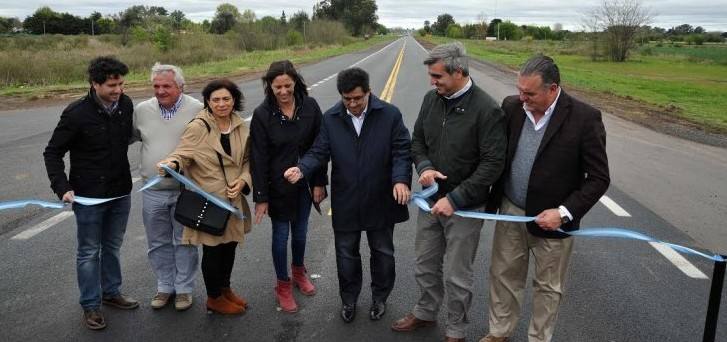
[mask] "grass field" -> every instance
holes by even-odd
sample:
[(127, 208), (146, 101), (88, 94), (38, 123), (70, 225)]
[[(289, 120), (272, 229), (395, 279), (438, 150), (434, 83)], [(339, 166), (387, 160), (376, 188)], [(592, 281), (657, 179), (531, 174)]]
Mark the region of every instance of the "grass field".
[[(128, 87), (147, 86), (151, 66), (156, 61), (176, 64), (182, 67), (188, 81), (201, 78), (233, 76), (248, 72), (263, 71), (275, 60), (289, 59), (296, 64), (305, 63), (364, 49), (382, 43), (394, 40), (395, 36), (376, 36), (367, 40), (350, 38), (349, 43), (314, 47), (315, 48), (297, 47), (264, 51), (239, 52), (235, 46), (219, 46), (202, 55), (199, 50), (225, 42), (222, 36), (205, 35), (219, 41), (209, 42), (185, 41), (173, 51), (164, 53), (155, 50), (153, 46), (141, 45), (124, 48), (116, 45), (109, 49), (106, 42), (63, 37), (59, 44), (49, 49), (0, 49), (0, 96), (45, 97), (56, 92), (69, 92), (86, 89), (88, 85), (85, 79), (85, 69), (88, 61), (95, 56), (105, 54), (116, 55), (129, 66), (131, 71), (126, 78)], [(13, 78), (8, 77), (12, 72)]]
[[(686, 47), (653, 47), (650, 54), (635, 53), (626, 63), (617, 63), (602, 61), (593, 61), (587, 56), (588, 46), (578, 42), (508, 41), (484, 41), (462, 40), (471, 56), (504, 65), (516, 69), (532, 55), (539, 52), (552, 56), (560, 67), (564, 86), (607, 93), (661, 107), (670, 114), (689, 121), (710, 132), (727, 133), (727, 64), (723, 63), (727, 52), (727, 48), (720, 46)], [(450, 40), (442, 37), (426, 37), (437, 45)]]

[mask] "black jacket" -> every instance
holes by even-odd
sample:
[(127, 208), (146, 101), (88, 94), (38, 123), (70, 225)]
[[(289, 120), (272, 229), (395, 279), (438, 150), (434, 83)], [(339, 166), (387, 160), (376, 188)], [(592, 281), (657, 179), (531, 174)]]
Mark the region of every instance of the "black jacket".
[[(70, 104), (64, 110), (43, 155), (52, 190), (61, 198), (68, 191), (73, 190), (75, 195), (98, 198), (110, 198), (129, 194), (132, 185), (127, 151), (132, 132), (133, 103), (126, 94), (120, 97), (117, 109), (109, 116), (97, 101), (92, 89), (86, 96)], [(69, 177), (66, 176), (63, 158), (66, 152), (70, 152), (70, 170)]]
[(380, 100), (371, 94), (365, 119), (359, 137), (345, 108), (340, 101), (324, 114), (320, 132), (314, 144), (308, 152), (300, 161), (299, 167), (307, 179), (319, 168), (326, 165), (331, 159), (331, 201), (333, 230), (338, 231), (357, 231), (383, 229), (408, 219), (408, 206), (396, 204), (393, 195), (393, 186), (397, 183), (403, 183), (410, 186), (411, 180), (410, 135), (403, 122), (401, 113), (396, 107)]
[[(314, 99), (310, 97), (296, 99), (296, 108), (292, 119), (287, 120), (275, 103), (271, 104), (265, 101), (254, 110), (250, 127), (252, 141), (251, 170), (253, 181), (253, 200), (257, 203), (268, 202), (268, 211), (271, 218), (283, 220), (292, 220), (297, 217), (298, 207), (298, 192), (303, 182), (294, 185), (286, 181), (283, 175), (288, 168), (296, 166), (299, 160), (310, 148), (319, 132), (322, 115), (320, 107)], [(307, 184), (311, 191), (314, 186), (327, 186), (327, 167), (321, 167), (312, 177)]]
[[(600, 111), (569, 96), (566, 92), (562, 91), (545, 131), (532, 166), (527, 192), (525, 212), (526, 216), (535, 216), (544, 210), (558, 207), (563, 204), (573, 216), (573, 221), (560, 228), (565, 231), (577, 230), (582, 218), (608, 189), (610, 181), (606, 148), (606, 134)], [(509, 139), (506, 168), (501, 178), (493, 188), (493, 195), (488, 202), (487, 209), (492, 212), (498, 209), (504, 192), (504, 183), (509, 176), (512, 162), (518, 145), (523, 125), (527, 118), (518, 96), (511, 96), (504, 99), (502, 107), (506, 114), (507, 132)], [(551, 238), (562, 238), (568, 235), (558, 232), (544, 231), (533, 222), (528, 222), (527, 227), (529, 232), (536, 236)]]
[(449, 101), (432, 90), (425, 95), (414, 129), (412, 141), (412, 155), (416, 169), (419, 174), (428, 169), (434, 169), (447, 176), (447, 180), (436, 180), (439, 186), (438, 199), (446, 195), (456, 209), (478, 208), (483, 206), (487, 199), (491, 185), (499, 178), (504, 167), (507, 144), (505, 133), (505, 124), (503, 112), (494, 100), (480, 88), (473, 84), (471, 88), (459, 98), (453, 101)]

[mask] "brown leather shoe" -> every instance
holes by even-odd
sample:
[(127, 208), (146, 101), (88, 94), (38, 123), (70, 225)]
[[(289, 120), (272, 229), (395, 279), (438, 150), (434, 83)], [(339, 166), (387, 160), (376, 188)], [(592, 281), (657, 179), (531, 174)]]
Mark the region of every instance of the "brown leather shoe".
[(133, 298), (120, 294), (113, 297), (106, 297), (102, 299), (103, 304), (112, 306), (121, 309), (129, 310), (130, 309), (135, 309), (139, 307), (139, 302)]
[(488, 335), (479, 340), (479, 342), (508, 342), (510, 338), (506, 337), (496, 337), (488, 334)]
[(103, 316), (101, 312), (97, 309), (90, 309), (88, 310), (84, 310), (83, 321), (87, 328), (93, 330), (100, 330), (105, 328), (106, 324)]
[(415, 317), (412, 313), (408, 313), (406, 316), (394, 322), (391, 327), (392, 330), (400, 332), (405, 332), (412, 331), (418, 328), (432, 326), (436, 325), (436, 321), (428, 321), (419, 319)]
[(445, 337), (445, 342), (464, 342), (465, 340), (465, 338), (458, 338), (448, 337), (449, 336)]

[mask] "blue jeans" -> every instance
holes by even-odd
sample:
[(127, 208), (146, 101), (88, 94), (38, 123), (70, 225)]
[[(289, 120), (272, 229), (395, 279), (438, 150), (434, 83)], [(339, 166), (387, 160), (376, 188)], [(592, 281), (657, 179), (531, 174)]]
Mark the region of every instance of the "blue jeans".
[(287, 245), (289, 233), (292, 233), (291, 251), (292, 253), (292, 264), (295, 266), (303, 266), (309, 217), (311, 208), (311, 195), (306, 187), (300, 187), (299, 193), (297, 218), (293, 221), (271, 219), (273, 232), (272, 239), (272, 253), (277, 279), (286, 281), (289, 280), (287, 265)]
[(111, 297), (120, 294), (120, 288), (122, 281), (119, 252), (122, 244), (131, 204), (129, 196), (94, 206), (87, 206), (76, 203), (73, 204), (73, 210), (75, 214), (77, 223), (77, 277), (80, 294), (80, 304), (85, 309), (98, 309), (101, 304), (102, 296)]
[(182, 244), (183, 226), (173, 218), (180, 190), (155, 190), (149, 189), (143, 192), (143, 203), (142, 216), (147, 238), (149, 260), (157, 279), (157, 291), (165, 293), (189, 294), (193, 292), (198, 265), (198, 246)]

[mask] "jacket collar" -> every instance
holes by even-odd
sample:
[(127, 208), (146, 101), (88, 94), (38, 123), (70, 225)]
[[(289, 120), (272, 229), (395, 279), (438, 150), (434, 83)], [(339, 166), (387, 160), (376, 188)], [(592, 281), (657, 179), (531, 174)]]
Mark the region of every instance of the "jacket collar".
[(238, 127), (239, 126), (243, 125), (243, 121), (237, 112), (233, 111), (230, 116), (232, 126), (230, 130), (231, 150), (231, 155), (228, 155), (223, 148), (220, 141), (221, 133), (216, 123), (215, 117), (207, 109), (203, 109), (195, 118), (204, 120), (209, 125), (210, 129), (209, 133), (207, 137), (207, 141), (213, 148), (217, 152), (224, 158), (231, 160), (236, 164), (234, 157), (236, 153), (236, 148), (238, 148), (238, 144), (234, 143), (234, 139), (238, 136), (235, 133)]
[[(560, 96), (546, 128), (544, 135), (540, 143), (535, 159), (537, 159), (571, 113), (572, 99), (561, 87)], [(510, 141), (518, 142), (520, 137), (525, 120), (527, 120), (525, 111), (522, 107), (521, 101), (519, 101), (518, 114), (517, 118), (510, 134)], [(508, 149), (508, 154), (511, 161), (513, 157), (516, 149), (516, 144), (509, 144)]]

